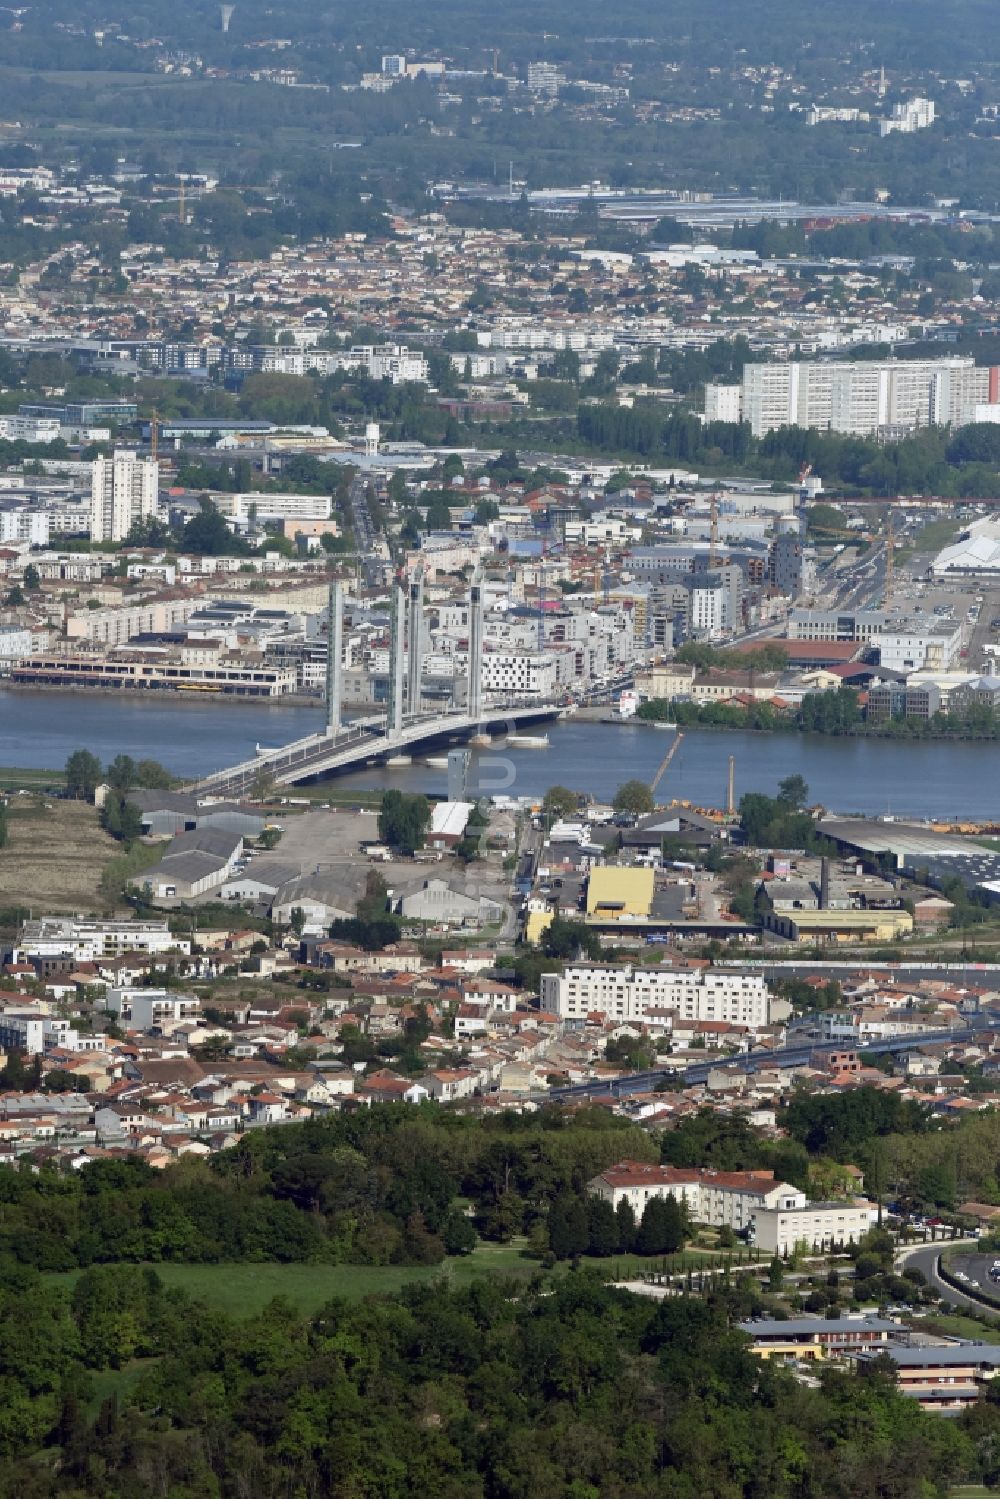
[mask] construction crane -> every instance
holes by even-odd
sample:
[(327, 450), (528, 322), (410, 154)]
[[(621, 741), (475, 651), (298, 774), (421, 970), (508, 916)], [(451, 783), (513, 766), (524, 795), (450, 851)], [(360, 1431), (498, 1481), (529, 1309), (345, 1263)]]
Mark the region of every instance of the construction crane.
[(661, 762), (650, 784), (650, 792), (654, 795), (659, 784), (666, 772), (685, 737), (683, 732), (678, 732), (666, 755)]
[(814, 470), (812, 463), (805, 463), (801, 469), (798, 478), (798, 490), (796, 506), (800, 535), (804, 537), (807, 530), (807, 520), (805, 504), (806, 498), (806, 482)]
[(708, 564), (710, 569), (716, 567), (719, 535), (718, 518), (718, 506), (719, 496), (718, 491), (713, 491), (710, 502), (710, 538)]

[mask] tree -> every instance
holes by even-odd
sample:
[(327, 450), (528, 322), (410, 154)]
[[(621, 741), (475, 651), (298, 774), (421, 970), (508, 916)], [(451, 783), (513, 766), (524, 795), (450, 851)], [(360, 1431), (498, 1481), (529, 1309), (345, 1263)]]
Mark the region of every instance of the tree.
[(265, 766), (261, 766), (255, 772), (251, 783), (250, 792), (251, 799), (257, 801), (267, 801), (274, 793), (277, 784), (274, 774)]
[(580, 799), (578, 794), (561, 785), (554, 785), (545, 794), (542, 805), (545, 814), (554, 818), (564, 818), (572, 815), (577, 811)]
[(600, 1196), (590, 1195), (587, 1201), (587, 1210), (589, 1241), (588, 1250), (591, 1255), (599, 1257), (606, 1257), (618, 1252), (620, 1242), (618, 1222), (612, 1204)]
[(411, 855), (423, 846), (425, 835), (430, 822), (430, 804), (425, 796), (405, 794), (396, 790), (384, 792), (378, 823), (379, 836), (382, 841), (406, 855)]
[(808, 784), (800, 774), (793, 774), (784, 778), (779, 782), (778, 791), (778, 801), (796, 811), (800, 810), (807, 804), (809, 791)]
[(71, 754), (66, 763), (65, 770), (67, 790), (70, 796), (77, 799), (92, 800), (97, 787), (101, 783), (102, 775), (101, 763), (95, 755), (85, 750), (77, 750)]
[(646, 1255), (672, 1253), (683, 1246), (685, 1235), (684, 1215), (677, 1199), (671, 1194), (651, 1197), (645, 1207), (636, 1238), (636, 1251)]
[(36, 566), (29, 563), (24, 570), (23, 579), (23, 585), (26, 591), (35, 591), (39, 589), (41, 584), (40, 575)]
[(136, 784), (145, 789), (169, 789), (174, 783), (174, 779), (168, 771), (156, 760), (145, 758), (139, 761), (136, 766)]
[(542, 940), (543, 951), (547, 957), (564, 959), (575, 958), (581, 951), (591, 958), (598, 958), (601, 953), (601, 943), (598, 933), (577, 921), (569, 921), (557, 916), (545, 930)]
[(590, 1242), (587, 1206), (578, 1194), (563, 1192), (553, 1200), (549, 1213), (549, 1236), (550, 1248), (558, 1260), (586, 1253)]
[(651, 813), (654, 808), (654, 797), (649, 785), (638, 779), (630, 779), (619, 786), (615, 794), (613, 805), (616, 811), (639, 816)]
[(634, 1212), (631, 1205), (627, 1199), (623, 1197), (618, 1202), (615, 1211), (618, 1233), (618, 1246), (619, 1252), (625, 1253), (630, 1251), (634, 1248), (637, 1228)]
[(456, 1210), (450, 1210), (442, 1227), (441, 1234), (447, 1254), (464, 1256), (473, 1252), (478, 1241), (474, 1225), (466, 1215)]
[(138, 776), (137, 766), (131, 756), (120, 754), (108, 765), (106, 776), (108, 784), (119, 794), (124, 795), (137, 784)]
[(200, 510), (183, 528), (181, 544), (185, 552), (209, 556), (245, 555), (247, 550), (245, 544), (231, 532), (219, 510), (206, 494), (199, 499)]

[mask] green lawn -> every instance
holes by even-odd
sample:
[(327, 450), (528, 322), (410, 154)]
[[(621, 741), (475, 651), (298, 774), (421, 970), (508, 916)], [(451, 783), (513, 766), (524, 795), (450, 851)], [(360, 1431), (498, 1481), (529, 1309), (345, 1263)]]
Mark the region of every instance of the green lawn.
[(0, 790), (18, 790), (22, 788), (35, 790), (62, 789), (65, 785), (65, 771), (31, 768), (9, 767), (0, 767)]
[[(177, 1287), (233, 1316), (254, 1316), (276, 1296), (286, 1297), (305, 1313), (311, 1314), (333, 1297), (356, 1299), (375, 1293), (393, 1294), (406, 1284), (445, 1277), (456, 1285), (465, 1285), (480, 1277), (493, 1274), (526, 1277), (538, 1271), (538, 1262), (522, 1258), (520, 1245), (505, 1246), (480, 1244), (471, 1256), (430, 1266), (369, 1266), (261, 1263), (216, 1265), (159, 1263), (152, 1267), (167, 1287)], [(52, 1278), (72, 1284), (79, 1272), (73, 1271)]]
[[(334, 1296), (355, 1300), (371, 1294), (395, 1294), (405, 1285), (442, 1278), (458, 1288), (486, 1275), (526, 1278), (542, 1272), (538, 1262), (523, 1256), (523, 1238), (506, 1245), (480, 1242), (470, 1256), (449, 1259), (439, 1266), (377, 1266), (259, 1263), (214, 1265), (162, 1263), (151, 1265), (166, 1286), (179, 1288), (235, 1317), (248, 1317), (258, 1313), (274, 1298), (282, 1295), (306, 1314), (312, 1314)], [(601, 1259), (584, 1258), (583, 1265), (601, 1270), (611, 1279), (640, 1279), (645, 1272), (661, 1270), (663, 1257), (644, 1258), (628, 1255)], [(719, 1256), (705, 1251), (691, 1251), (666, 1258), (666, 1269), (674, 1275), (718, 1262)], [(73, 1271), (50, 1277), (70, 1285), (81, 1272)], [(559, 1264), (556, 1273), (567, 1273), (568, 1263)]]
[(990, 1327), (970, 1317), (966, 1317), (960, 1314), (936, 1314), (931, 1317), (917, 1319), (914, 1325), (918, 1329), (993, 1344), (1000, 1343), (1000, 1322)]

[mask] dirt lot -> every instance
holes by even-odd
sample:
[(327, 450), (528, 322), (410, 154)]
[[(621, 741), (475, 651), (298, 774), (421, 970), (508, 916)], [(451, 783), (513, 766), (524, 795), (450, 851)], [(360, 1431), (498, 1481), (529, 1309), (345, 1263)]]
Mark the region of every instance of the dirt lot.
[(101, 875), (110, 858), (120, 851), (114, 841), (99, 828), (96, 808), (80, 802), (44, 800), (33, 798), (11, 798), (8, 845), (0, 851), (0, 906), (26, 906), (36, 914), (76, 911), (87, 912), (104, 908), (98, 889)]

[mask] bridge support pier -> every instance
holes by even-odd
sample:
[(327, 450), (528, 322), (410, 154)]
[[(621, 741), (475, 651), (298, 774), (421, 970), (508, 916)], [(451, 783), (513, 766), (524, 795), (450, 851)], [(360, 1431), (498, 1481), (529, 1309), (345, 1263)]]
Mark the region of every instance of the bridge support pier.
[(328, 599), (327, 634), (328, 651), (326, 681), (327, 733), (332, 737), (336, 736), (341, 729), (342, 709), (343, 594), (343, 585), (339, 580), (330, 583)]
[(407, 679), (406, 708), (409, 713), (417, 713), (421, 709), (423, 641), (423, 573), (421, 568), (409, 585), (407, 623)]
[(405, 652), (403, 602), (403, 591), (398, 579), (392, 585), (389, 661), (389, 686), (386, 722), (386, 736), (389, 741), (398, 740), (402, 732), (404, 715), (403, 706), (405, 667)]
[(474, 724), (478, 724), (482, 709), (483, 631), (484, 633), (482, 583), (475, 577), (470, 587), (469, 604), (467, 707), (468, 716)]

